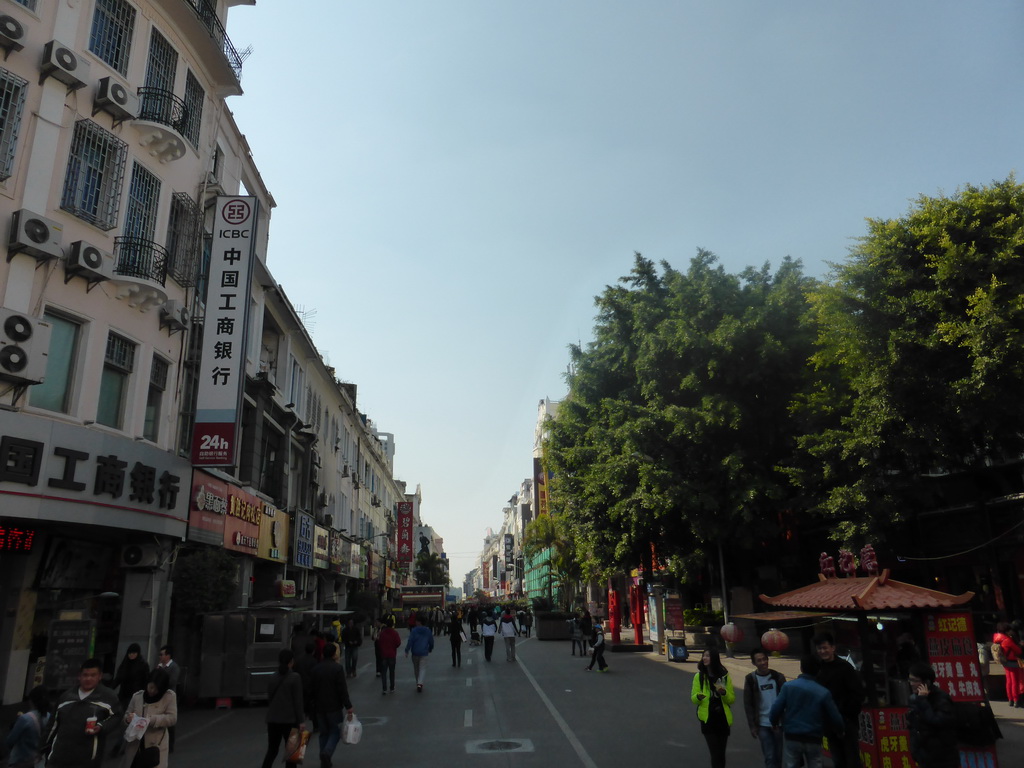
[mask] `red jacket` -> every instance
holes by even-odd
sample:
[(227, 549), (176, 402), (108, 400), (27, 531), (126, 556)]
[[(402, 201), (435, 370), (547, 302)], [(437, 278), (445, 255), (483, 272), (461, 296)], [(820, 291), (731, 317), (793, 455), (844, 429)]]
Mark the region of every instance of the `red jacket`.
[(996, 632), (993, 637), (993, 642), (1001, 645), (1008, 661), (1016, 661), (1022, 657), (1022, 648), (1010, 637), (1002, 633)]
[(401, 646), (402, 642), (398, 632), (392, 627), (385, 627), (381, 632), (376, 642), (382, 658), (397, 658), (397, 649)]

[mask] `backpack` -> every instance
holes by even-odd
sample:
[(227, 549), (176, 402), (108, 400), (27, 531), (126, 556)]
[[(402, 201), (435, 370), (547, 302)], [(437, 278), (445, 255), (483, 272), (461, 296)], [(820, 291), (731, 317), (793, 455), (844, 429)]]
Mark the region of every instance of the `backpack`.
[(999, 642), (993, 642), (991, 648), (993, 660), (1006, 667), (1009, 663), (1003, 648)]

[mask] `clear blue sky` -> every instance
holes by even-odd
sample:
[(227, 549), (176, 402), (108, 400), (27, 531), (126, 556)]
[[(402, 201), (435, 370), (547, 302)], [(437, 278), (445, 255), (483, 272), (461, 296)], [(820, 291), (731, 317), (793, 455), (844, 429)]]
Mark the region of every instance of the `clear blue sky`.
[(244, 94), (229, 101), (278, 206), (273, 215), (269, 265), (293, 302), (316, 312), (312, 337), (342, 379), (357, 383), (360, 408), (397, 439), (396, 475), (424, 491), (423, 517), (445, 538), (456, 585), (473, 565), (487, 527), (499, 528), (502, 507), (530, 471), (537, 400), (564, 397), (568, 344), (591, 337), (595, 296), (631, 268), (634, 250), (684, 270), (699, 246), (713, 251), (730, 271), (794, 256), (819, 277), (865, 232), (864, 218), (899, 217), (919, 194), (951, 193), (965, 183), (984, 184), (1017, 171), (1021, 151), (1024, 7), (1020, 2), (900, 2), (580, 0), (259, 0), (258, 6), (232, 8), (228, 30), (236, 47), (254, 47), (243, 73)]

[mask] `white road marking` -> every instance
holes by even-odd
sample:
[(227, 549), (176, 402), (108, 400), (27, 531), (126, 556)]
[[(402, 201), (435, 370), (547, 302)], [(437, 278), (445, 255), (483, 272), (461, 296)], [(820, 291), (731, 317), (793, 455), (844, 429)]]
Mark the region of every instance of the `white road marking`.
[(464, 715), (464, 727), (472, 727), (472, 723), (473, 719), (472, 709), (466, 709)]
[(468, 678), (467, 677), (466, 682), (467, 687), (472, 687), (472, 682), (473, 682), (472, 678)]
[(544, 693), (524, 663), (519, 662), (519, 666), (529, 681), (572, 747), (579, 757), (584, 768), (598, 768), (597, 764), (589, 755), (580, 741), (571, 730), (566, 722), (559, 713), (550, 700)]

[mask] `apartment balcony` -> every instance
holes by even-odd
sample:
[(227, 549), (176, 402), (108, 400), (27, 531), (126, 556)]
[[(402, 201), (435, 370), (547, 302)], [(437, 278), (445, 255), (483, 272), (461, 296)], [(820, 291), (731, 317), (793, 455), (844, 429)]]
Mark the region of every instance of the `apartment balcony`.
[(154, 88), (139, 88), (140, 106), (139, 117), (131, 122), (139, 135), (141, 146), (162, 163), (167, 163), (178, 159), (185, 155), (187, 145), (184, 135), (189, 132), (191, 116), (183, 100), (171, 92)]
[[(155, 4), (161, 7), (181, 30), (183, 37), (192, 43), (206, 72), (216, 87), (217, 95), (223, 97), (242, 94), (240, 83), (243, 58), (231, 42), (217, 13), (216, 3), (211, 0), (154, 0)], [(239, 4), (238, 0), (229, 0), (228, 6)]]
[(130, 237), (116, 237), (114, 243), (115, 276), (112, 281), (116, 288), (118, 298), (126, 301), (130, 306), (145, 312), (154, 307), (163, 305), (168, 297), (165, 287), (167, 266), (167, 255), (165, 249), (155, 242), (144, 238)]

